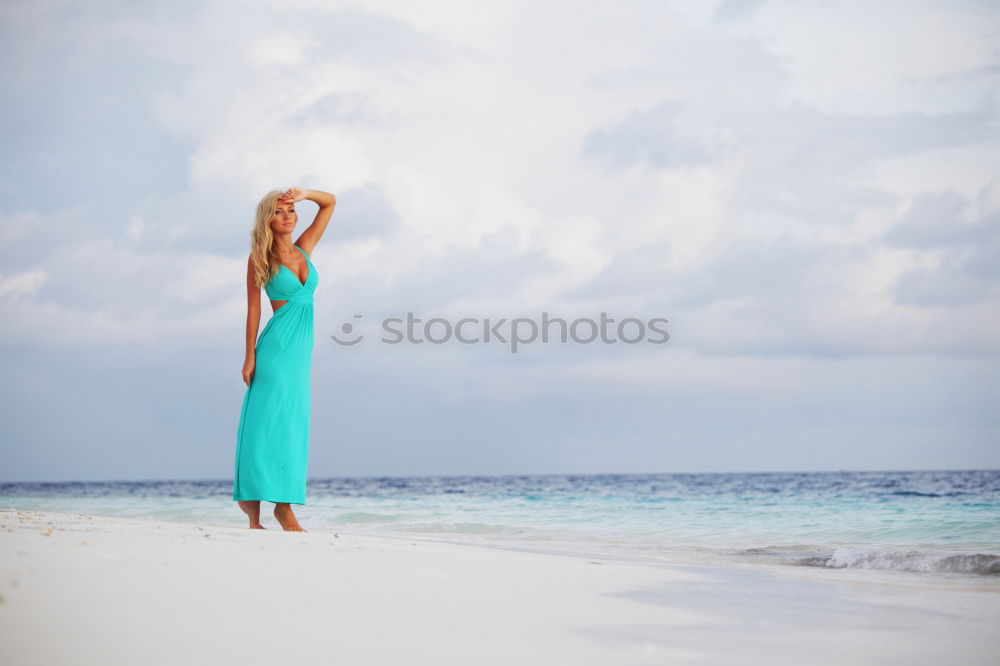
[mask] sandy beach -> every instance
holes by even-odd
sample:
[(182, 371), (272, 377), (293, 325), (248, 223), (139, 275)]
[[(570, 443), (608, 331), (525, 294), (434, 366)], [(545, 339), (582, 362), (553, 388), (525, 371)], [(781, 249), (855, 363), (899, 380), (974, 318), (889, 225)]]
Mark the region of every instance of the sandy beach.
[(59, 513), (0, 510), (0, 662), (14, 666), (70, 664), (501, 664), (989, 664), (1000, 651), (995, 625), (1000, 618), (1000, 585), (994, 579), (926, 580), (900, 574), (896, 583), (875, 572), (788, 568), (663, 565), (526, 552), (405, 538), (367, 536), (331, 531), (299, 533)]

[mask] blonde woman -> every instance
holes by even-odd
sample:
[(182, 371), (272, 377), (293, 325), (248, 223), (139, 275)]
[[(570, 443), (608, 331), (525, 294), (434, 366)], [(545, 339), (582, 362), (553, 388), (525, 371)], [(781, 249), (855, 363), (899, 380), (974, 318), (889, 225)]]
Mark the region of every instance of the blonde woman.
[[(313, 347), (313, 295), (318, 282), (318, 274), (310, 259), (313, 250), (326, 229), (337, 200), (331, 193), (292, 187), (284, 192), (272, 189), (258, 204), (247, 268), (247, 296), (246, 353), (242, 376), (247, 386), (238, 427), (233, 498), (250, 518), (250, 528), (264, 529), (260, 522), (260, 501), (275, 502), (274, 514), (284, 531), (304, 531), (292, 511), (291, 504), (304, 505), (310, 423), (311, 360)], [(319, 210), (311, 225), (292, 243), (291, 236), (298, 220), (295, 203), (307, 198), (318, 204)], [(265, 289), (274, 313), (257, 339), (261, 310), (261, 287)]]

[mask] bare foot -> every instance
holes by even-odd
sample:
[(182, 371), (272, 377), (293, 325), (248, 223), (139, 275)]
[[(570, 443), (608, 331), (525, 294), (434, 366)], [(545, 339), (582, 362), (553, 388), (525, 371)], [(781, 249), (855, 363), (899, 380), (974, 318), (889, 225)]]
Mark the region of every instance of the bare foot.
[(252, 529), (267, 529), (259, 522), (260, 506), (260, 501), (258, 500), (251, 501), (245, 500), (238, 501), (240, 507), (248, 516), (250, 520), (250, 525), (248, 526)]
[(291, 531), (308, 532), (300, 526), (293, 512), (289, 503), (275, 503), (274, 514), (279, 523), (285, 531)]

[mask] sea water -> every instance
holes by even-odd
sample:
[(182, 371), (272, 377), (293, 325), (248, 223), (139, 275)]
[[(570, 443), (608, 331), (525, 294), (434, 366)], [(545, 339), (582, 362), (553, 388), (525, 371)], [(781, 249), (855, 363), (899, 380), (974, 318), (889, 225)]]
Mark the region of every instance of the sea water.
[[(927, 576), (1000, 577), (1000, 470), (964, 471), (832, 472), (657, 474), (615, 474), (314, 478), (307, 483), (307, 505), (294, 507), (300, 523), (308, 530), (440, 540), (509, 548), (665, 563), (753, 563), (838, 569), (855, 568), (913, 572)], [(211, 480), (15, 483), (0, 483), (0, 508), (89, 514), (228, 526), (245, 526), (246, 518), (232, 499), (231, 479)], [(262, 503), (263, 523), (272, 529), (279, 528), (270, 513), (274, 505)]]

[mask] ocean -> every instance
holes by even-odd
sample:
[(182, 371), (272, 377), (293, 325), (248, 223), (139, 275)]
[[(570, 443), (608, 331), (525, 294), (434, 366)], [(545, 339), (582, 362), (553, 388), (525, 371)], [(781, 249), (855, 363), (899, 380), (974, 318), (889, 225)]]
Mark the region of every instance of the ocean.
[[(909, 572), (927, 577), (1000, 577), (1000, 470), (957, 471), (589, 474), (321, 478), (308, 479), (306, 506), (294, 506), (299, 521), (307, 530), (428, 539), (513, 549), (671, 564), (757, 564)], [(125, 517), (233, 527), (246, 526), (247, 520), (232, 498), (232, 480), (0, 483), (0, 508)], [(273, 504), (262, 503), (262, 522), (270, 529), (280, 529), (271, 514)]]

